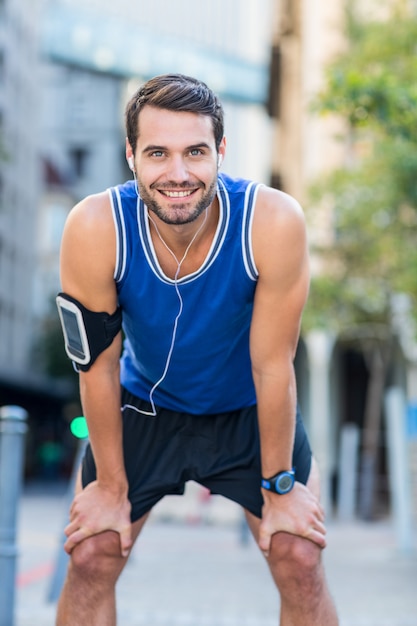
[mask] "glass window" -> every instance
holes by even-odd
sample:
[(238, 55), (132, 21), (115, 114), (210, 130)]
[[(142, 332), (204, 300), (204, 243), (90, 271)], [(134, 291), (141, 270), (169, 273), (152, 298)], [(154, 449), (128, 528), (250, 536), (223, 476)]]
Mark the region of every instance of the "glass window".
[(85, 176), (87, 163), (89, 152), (86, 148), (80, 147), (75, 147), (70, 150), (70, 157), (72, 165), (72, 169), (74, 174), (77, 178), (81, 178)]

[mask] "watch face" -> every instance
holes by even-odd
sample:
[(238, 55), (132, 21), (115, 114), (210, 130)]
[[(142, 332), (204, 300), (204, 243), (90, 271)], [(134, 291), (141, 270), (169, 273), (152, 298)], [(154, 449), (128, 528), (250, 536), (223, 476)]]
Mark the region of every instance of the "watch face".
[(279, 477), (276, 482), (276, 488), (278, 492), (284, 492), (284, 493), (288, 491), (292, 488), (294, 480), (293, 478), (294, 477), (289, 474), (284, 474)]

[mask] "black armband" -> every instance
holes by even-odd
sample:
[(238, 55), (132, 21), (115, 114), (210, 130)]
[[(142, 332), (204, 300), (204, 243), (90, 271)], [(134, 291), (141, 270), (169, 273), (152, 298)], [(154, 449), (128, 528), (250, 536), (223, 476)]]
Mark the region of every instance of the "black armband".
[(84, 371), (88, 371), (97, 358), (111, 343), (120, 330), (122, 323), (122, 312), (119, 306), (112, 315), (105, 312), (94, 312), (89, 310), (78, 301), (65, 293), (59, 293), (56, 299), (57, 306), (63, 332), (66, 352), (68, 356), (76, 365), (77, 369)]

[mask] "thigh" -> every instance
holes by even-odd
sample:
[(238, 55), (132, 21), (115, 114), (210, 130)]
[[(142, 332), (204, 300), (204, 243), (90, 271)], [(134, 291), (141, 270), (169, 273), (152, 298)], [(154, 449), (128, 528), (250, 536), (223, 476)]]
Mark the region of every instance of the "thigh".
[[(126, 557), (121, 556), (120, 539), (118, 533), (111, 530), (105, 531), (88, 537), (75, 546), (70, 555), (70, 572), (74, 570), (79, 570), (84, 572), (84, 574), (95, 580), (99, 577), (104, 575), (106, 580), (115, 584), (121, 573), (130, 555), (136, 540), (148, 518), (149, 513), (147, 513), (132, 523), (131, 528), (132, 544), (129, 553)], [(83, 488), (80, 469), (77, 476), (75, 487), (75, 494), (79, 493)]]
[[(261, 464), (257, 409), (253, 406), (225, 415), (217, 416), (217, 438), (213, 446), (216, 451), (211, 474), (196, 479), (213, 493), (222, 495), (236, 502), (257, 517), (261, 518), (263, 502), (261, 490)], [(312, 454), (300, 412), (297, 409), (295, 436), (292, 461), (297, 481), (306, 484), (310, 475)]]
[[(171, 494), (184, 494), (184, 456), (177, 451), (183, 450), (182, 433), (184, 420), (182, 415), (165, 409), (158, 408), (156, 417), (139, 412), (149, 410), (149, 404), (123, 390), (122, 397), (123, 407), (123, 448), (125, 468), (129, 486), (128, 496), (131, 503), (131, 521), (135, 522), (152, 509), (155, 504), (166, 495)], [(82, 466), (82, 485), (85, 486), (96, 479), (96, 469), (91, 447), (87, 446)]]
[[(313, 456), (311, 459), (311, 468), (306, 483), (306, 485), (317, 498), (320, 498), (320, 478), (318, 466), (316, 461)], [(260, 517), (255, 515), (250, 511), (244, 508), (244, 512), (249, 526), (256, 541), (258, 538), (259, 528), (261, 521)]]

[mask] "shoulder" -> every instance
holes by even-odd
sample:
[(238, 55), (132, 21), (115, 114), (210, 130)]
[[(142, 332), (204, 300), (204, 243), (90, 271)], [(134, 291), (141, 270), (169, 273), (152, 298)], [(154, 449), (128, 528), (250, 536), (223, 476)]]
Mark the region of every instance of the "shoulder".
[(94, 310), (96, 293), (112, 284), (115, 266), (116, 252), (116, 239), (110, 199), (107, 192), (89, 196), (77, 204), (69, 213), (64, 230), (61, 246), (61, 279), (63, 290), (81, 301), (86, 306)]
[(86, 232), (97, 229), (105, 229), (112, 221), (112, 212), (110, 198), (108, 192), (102, 192), (100, 193), (88, 196), (73, 207), (68, 216), (66, 223), (66, 230), (76, 230), (81, 235)]
[(271, 188), (264, 185), (259, 185), (255, 211), (255, 220), (261, 225), (268, 222), (272, 227), (275, 225), (282, 225), (305, 227), (304, 213), (302, 208), (296, 199), (288, 194), (276, 189)]
[(304, 213), (300, 205), (295, 198), (281, 191), (262, 185), (258, 190), (253, 221), (252, 238), (255, 261), (259, 271), (279, 260), (281, 266), (304, 263), (307, 255), (307, 237)]
[[(127, 182), (99, 193), (87, 196), (70, 211), (66, 224), (66, 230), (75, 229), (80, 235), (100, 232), (103, 236), (107, 231), (110, 236), (115, 235), (114, 226), (115, 217), (114, 212), (124, 212), (125, 206), (132, 206), (136, 207), (137, 194), (135, 185), (133, 181), (127, 181)], [(119, 211), (116, 209), (119, 205)]]
[(73, 254), (82, 254), (85, 256), (98, 253), (106, 255), (111, 254), (114, 259), (112, 251), (116, 243), (115, 234), (114, 222), (110, 198), (108, 192), (101, 192), (87, 197), (73, 207), (67, 218), (64, 230), (62, 245), (64, 249), (69, 248)]

